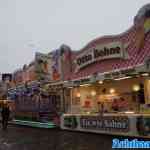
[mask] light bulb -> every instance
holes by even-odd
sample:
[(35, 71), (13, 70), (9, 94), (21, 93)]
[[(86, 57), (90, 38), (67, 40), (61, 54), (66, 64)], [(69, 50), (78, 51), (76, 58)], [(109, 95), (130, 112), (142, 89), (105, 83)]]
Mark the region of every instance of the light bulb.
[(91, 91), (91, 95), (94, 96), (96, 95), (96, 91)]
[(78, 92), (76, 96), (79, 98), (80, 96), (81, 98), (81, 94)]
[(103, 84), (103, 81), (99, 81), (99, 84)]
[(115, 93), (115, 89), (113, 88), (111, 88), (110, 91), (111, 94)]
[(133, 85), (133, 91), (135, 91), (135, 92), (140, 90), (140, 86), (138, 85)]

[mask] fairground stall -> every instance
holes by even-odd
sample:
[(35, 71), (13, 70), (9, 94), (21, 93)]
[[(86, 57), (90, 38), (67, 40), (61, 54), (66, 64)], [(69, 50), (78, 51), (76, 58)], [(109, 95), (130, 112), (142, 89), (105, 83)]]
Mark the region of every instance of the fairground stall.
[(33, 83), (28, 85), (23, 85), (25, 84), (16, 87), (15, 89), (9, 89), (8, 92), (8, 96), (14, 103), (14, 108), (13, 112), (14, 114), (14, 118), (13, 122), (17, 124), (33, 126), (34, 127), (38, 127), (51, 128), (55, 126), (53, 123), (53, 119), (54, 115), (53, 107), (54, 107), (50, 96), (49, 95), (47, 91), (46, 92), (43, 86), (40, 86), (40, 83), (36, 82)]
[(35, 60), (28, 65), (24, 65), (24, 67), (14, 72), (13, 77), (14, 86), (8, 90), (8, 98), (14, 101), (15, 105), (14, 116), (14, 122), (18, 124), (34, 126), (35, 127), (40, 127), (49, 128), (57, 126), (59, 123), (59, 116), (61, 112), (62, 114), (63, 108), (62, 91), (63, 87), (61, 81), (59, 66), (59, 50), (58, 50), (48, 54), (36, 53), (35, 58)]
[(113, 36), (105, 36), (94, 40), (89, 43), (82, 49), (76, 52), (72, 52), (72, 71), (66, 77), (65, 85), (70, 92), (69, 100), (70, 104), (66, 113), (61, 117), (61, 128), (66, 130), (90, 132), (99, 133), (132, 136), (139, 136), (150, 137), (150, 31), (150, 5), (147, 5), (140, 9), (136, 17), (135, 17), (133, 26), (125, 32), (119, 35)]

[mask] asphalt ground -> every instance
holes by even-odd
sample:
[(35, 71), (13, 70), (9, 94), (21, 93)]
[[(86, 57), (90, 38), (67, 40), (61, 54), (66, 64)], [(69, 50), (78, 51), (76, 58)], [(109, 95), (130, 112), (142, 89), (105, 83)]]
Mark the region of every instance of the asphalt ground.
[(49, 129), (33, 128), (24, 126), (16, 125), (11, 125), (9, 124), (8, 129), (4, 132), (1, 128), (0, 131), (0, 150), (111, 150), (112, 148), (112, 139), (115, 138), (123, 139), (128, 137), (122, 137), (107, 135), (89, 133), (73, 132), (69, 131), (65, 131), (58, 129)]

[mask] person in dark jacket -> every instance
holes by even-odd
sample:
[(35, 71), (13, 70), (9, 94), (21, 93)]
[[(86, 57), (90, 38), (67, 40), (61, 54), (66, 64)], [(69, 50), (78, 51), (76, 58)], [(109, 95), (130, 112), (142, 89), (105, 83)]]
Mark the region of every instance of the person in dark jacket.
[(2, 115), (2, 126), (3, 130), (6, 130), (7, 128), (9, 118), (10, 112), (9, 106), (6, 104), (4, 104), (2, 108), (1, 117)]

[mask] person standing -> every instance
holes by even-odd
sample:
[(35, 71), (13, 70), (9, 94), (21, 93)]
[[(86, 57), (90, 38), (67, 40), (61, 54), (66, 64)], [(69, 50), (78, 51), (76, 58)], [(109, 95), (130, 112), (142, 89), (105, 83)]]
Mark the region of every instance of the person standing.
[(2, 115), (2, 126), (3, 130), (6, 130), (7, 128), (9, 118), (10, 112), (9, 106), (6, 104), (4, 104), (2, 108), (1, 117)]
[(101, 117), (103, 115), (104, 111), (104, 103), (99, 101), (98, 104), (98, 111)]
[(112, 110), (115, 111), (119, 111), (119, 104), (117, 99), (115, 98), (112, 103)]
[(119, 104), (119, 111), (128, 111), (129, 109), (129, 104), (127, 100), (122, 97), (120, 97)]

